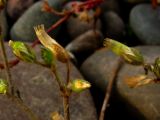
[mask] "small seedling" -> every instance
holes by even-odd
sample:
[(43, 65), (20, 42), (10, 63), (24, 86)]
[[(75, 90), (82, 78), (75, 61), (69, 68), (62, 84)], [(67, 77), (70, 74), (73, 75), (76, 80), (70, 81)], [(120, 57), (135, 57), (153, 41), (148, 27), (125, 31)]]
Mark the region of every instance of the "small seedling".
[[(68, 65), (70, 61), (69, 60), (69, 55), (68, 53), (63, 47), (47, 34), (44, 28), (44, 25), (39, 25), (35, 27), (34, 27), (36, 34), (38, 38), (44, 47), (45, 48), (41, 48), (41, 57), (43, 60), (44, 61), (39, 61), (36, 57), (36, 55), (33, 49), (26, 44), (22, 42), (17, 42), (9, 41), (9, 44), (12, 49), (13, 53), (21, 60), (23, 61), (32, 63), (37, 64), (50, 69), (54, 74), (56, 78), (56, 80), (59, 86), (59, 88), (62, 94), (63, 99), (64, 113), (64, 118), (65, 120), (69, 120), (70, 119), (69, 110), (69, 98), (72, 92), (74, 92), (78, 93), (83, 91), (91, 87), (90, 83), (87, 81), (79, 79), (76, 79), (72, 81), (70, 79), (70, 75), (69, 73), (66, 81), (67, 82), (62, 81), (58, 73), (56, 64), (56, 60), (65, 64), (69, 67), (71, 65)], [(70, 73), (70, 69), (69, 68), (67, 69), (68, 71), (66, 72)], [(58, 116), (62, 116), (60, 115), (58, 115)], [(57, 113), (56, 115), (57, 117)], [(53, 116), (55, 117), (55, 115)]]

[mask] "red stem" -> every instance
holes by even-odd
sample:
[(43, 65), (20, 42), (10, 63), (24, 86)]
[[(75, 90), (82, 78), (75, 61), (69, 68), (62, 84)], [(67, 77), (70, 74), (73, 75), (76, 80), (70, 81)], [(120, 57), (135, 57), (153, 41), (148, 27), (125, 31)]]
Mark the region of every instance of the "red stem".
[(88, 0), (90, 1), (88, 1), (84, 2), (78, 6), (81, 7), (87, 7), (87, 9), (90, 9), (98, 5), (104, 1), (105, 0)]
[(156, 9), (158, 5), (158, 4), (157, 0), (152, 0), (152, 5), (153, 9)]

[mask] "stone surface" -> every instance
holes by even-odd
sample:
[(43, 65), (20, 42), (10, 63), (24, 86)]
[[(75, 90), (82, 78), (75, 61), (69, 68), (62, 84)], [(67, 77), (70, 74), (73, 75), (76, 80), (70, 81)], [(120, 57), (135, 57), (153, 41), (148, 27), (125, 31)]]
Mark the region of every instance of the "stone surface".
[[(11, 30), (11, 38), (14, 40), (26, 41), (30, 41), (30, 42), (34, 40), (35, 38), (35, 33), (33, 27), (40, 24), (44, 24), (46, 29), (48, 28), (56, 22), (56, 21), (60, 18), (55, 15), (48, 13), (42, 11), (42, 5), (43, 1), (40, 1), (36, 3), (25, 12), (25, 14), (23, 14), (13, 26)], [(51, 6), (58, 10), (62, 7), (63, 0), (48, 0), (50, 6)], [(50, 34), (56, 36), (58, 29), (54, 29)]]
[(34, 0), (8, 0), (7, 3), (7, 12), (10, 17), (11, 18), (13, 19), (11, 20), (17, 20), (24, 12), (26, 10), (34, 3)]
[(83, 63), (81, 67), (81, 71), (85, 78), (89, 81), (94, 85), (100, 89), (104, 91), (106, 90), (106, 88), (108, 81), (110, 78), (113, 70), (115, 66), (115, 64), (117, 64), (118, 57), (112, 53), (113, 52), (106, 50), (108, 49), (102, 49), (97, 51), (86, 60), (85, 61), (84, 63)]
[(7, 39), (8, 31), (8, 25), (6, 16), (6, 12), (4, 9), (2, 12), (1, 10), (0, 17), (0, 21), (2, 32), (2, 37), (5, 41)]
[[(27, 105), (43, 120), (50, 120), (50, 116), (52, 112), (59, 111), (62, 115), (63, 111), (62, 106), (63, 105), (58, 86), (52, 74), (49, 70), (37, 65), (21, 62), (19, 64), (11, 69), (12, 74), (12, 78), (14, 82), (20, 91), (21, 92), (21, 96), (26, 105)], [(80, 94), (72, 94), (70, 102), (71, 106), (70, 105), (71, 120), (96, 120), (96, 113), (92, 99), (88, 89)], [(0, 108), (4, 108), (0, 110), (0, 120), (29, 120), (24, 112), (20, 111), (20, 109), (4, 96), (2, 94), (0, 97)], [(66, 69), (64, 64), (62, 64), (58, 63), (58, 67), (59, 73), (60, 73), (63, 80), (65, 79), (66, 75)], [(72, 64), (71, 68), (72, 72), (71, 73), (71, 79), (79, 78), (83, 78), (82, 77), (75, 67)], [(12, 55), (10, 50), (8, 48), (7, 53), (8, 51), (8, 56), (13, 59), (13, 55)], [(0, 73), (1, 78), (5, 78), (5, 75), (3, 70), (1, 70)], [(36, 51), (39, 51), (39, 48), (37, 46)]]
[[(93, 24), (93, 20), (89, 21), (91, 22), (80, 21), (78, 18), (71, 16), (67, 22), (67, 27), (68, 33), (69, 33), (71, 38), (73, 39), (77, 37), (82, 34), (91, 29), (93, 29), (94, 25)], [(101, 28), (101, 24), (99, 19), (96, 25), (99, 30)]]
[[(66, 23), (67, 29), (67, 31), (72, 39), (73, 39), (84, 33), (89, 30), (94, 28), (94, 21), (93, 17), (94, 13), (93, 10), (88, 11), (87, 13), (89, 16), (89, 18), (92, 18), (88, 21), (87, 21), (79, 19), (79, 17), (77, 16), (72, 16), (68, 19)], [(99, 19), (98, 19), (96, 24), (96, 28), (100, 30), (101, 28), (101, 23)], [(67, 3), (69, 4), (66, 4), (65, 8), (68, 9), (71, 7), (71, 3)]]
[(74, 54), (80, 54), (82, 55), (87, 52), (90, 53), (94, 52), (97, 49), (102, 45), (103, 37), (103, 36), (100, 31), (96, 30), (97, 31), (90, 30), (88, 31), (76, 38), (70, 43), (66, 46), (66, 49)]
[(119, 15), (112, 11), (108, 11), (106, 12), (105, 12), (103, 16), (104, 16), (104, 25), (106, 26), (102, 27), (105, 29), (105, 35), (106, 35), (111, 38), (116, 39), (117, 39), (121, 38), (124, 34), (125, 30), (125, 26), (123, 21), (120, 17)]
[(132, 10), (130, 14), (130, 24), (133, 30), (137, 36), (141, 41), (143, 44), (154, 45), (160, 44), (160, 33), (159, 35), (160, 27), (160, 7), (159, 7), (156, 9), (152, 9), (152, 8), (151, 4), (140, 4), (136, 6), (132, 9)]
[[(159, 93), (160, 89), (160, 85), (158, 84), (151, 84), (136, 88), (129, 88), (124, 81), (125, 78), (136, 75), (144, 74), (144, 71), (142, 67), (134, 66), (128, 64), (124, 64), (117, 75), (116, 83), (114, 87), (115, 89), (115, 93), (118, 97), (119, 96), (117, 100), (123, 101), (123, 103), (127, 106), (128, 110), (129, 111), (139, 120), (159, 120), (160, 118), (160, 103), (159, 101), (160, 97)], [(81, 68), (81, 70), (83, 74), (88, 80), (99, 88), (103, 90), (106, 88), (108, 81), (110, 78), (112, 74), (113, 68), (114, 68), (118, 58), (112, 53), (106, 49), (101, 49), (103, 50), (98, 51), (86, 60), (83, 64)], [(144, 47), (140, 47), (136, 48), (139, 49), (144, 56), (144, 57), (147, 62), (148, 63), (152, 63), (156, 57), (160, 56), (160, 47), (158, 46), (142, 46)]]
[(120, 13), (120, 7), (118, 1), (119, 0), (105, 0), (101, 3), (100, 7), (102, 8), (102, 11), (106, 11), (110, 10), (116, 12), (116, 13)]

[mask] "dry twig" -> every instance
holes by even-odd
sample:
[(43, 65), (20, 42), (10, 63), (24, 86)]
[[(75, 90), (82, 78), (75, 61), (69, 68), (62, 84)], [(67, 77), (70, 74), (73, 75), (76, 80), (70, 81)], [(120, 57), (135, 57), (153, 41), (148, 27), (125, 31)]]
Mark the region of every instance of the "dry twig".
[(108, 105), (110, 96), (112, 91), (113, 85), (116, 79), (117, 74), (119, 71), (122, 65), (122, 61), (120, 58), (115, 66), (113, 71), (112, 72), (108, 85), (106, 89), (106, 93), (105, 96), (101, 110), (99, 118), (99, 120), (104, 120), (105, 113)]

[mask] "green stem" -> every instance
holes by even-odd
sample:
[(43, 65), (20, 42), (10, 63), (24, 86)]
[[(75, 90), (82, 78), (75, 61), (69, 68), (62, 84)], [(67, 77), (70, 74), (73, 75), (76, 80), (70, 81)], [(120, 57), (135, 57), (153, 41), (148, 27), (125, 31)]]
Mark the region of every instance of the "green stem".
[(57, 71), (57, 70), (56, 66), (54, 66), (51, 68), (53, 73), (54, 73), (56, 80), (60, 88), (60, 90), (64, 89), (64, 85), (63, 85), (59, 75)]
[[(4, 66), (6, 73), (7, 80), (9, 87), (9, 93), (13, 94), (13, 87), (14, 87), (13, 83), (11, 79), (11, 73), (9, 67), (8, 61), (6, 53), (4, 44), (1, 33), (1, 30), (0, 31), (0, 45), (2, 53), (3, 60), (4, 62)], [(1, 25), (0, 28), (1, 29)]]
[(8, 94), (7, 93), (8, 98), (12, 100), (19, 108), (20, 106), (21, 111), (22, 110), (29, 116), (30, 120), (40, 120), (31, 110), (28, 106), (24, 104), (22, 100), (15, 96)]
[(53, 74), (54, 73), (56, 80), (58, 83), (61, 93), (62, 93), (63, 101), (64, 116), (65, 120), (70, 120), (69, 107), (69, 94), (68, 90), (65, 86), (65, 84), (64, 86), (57, 71), (57, 69), (55, 65), (52, 69)]

